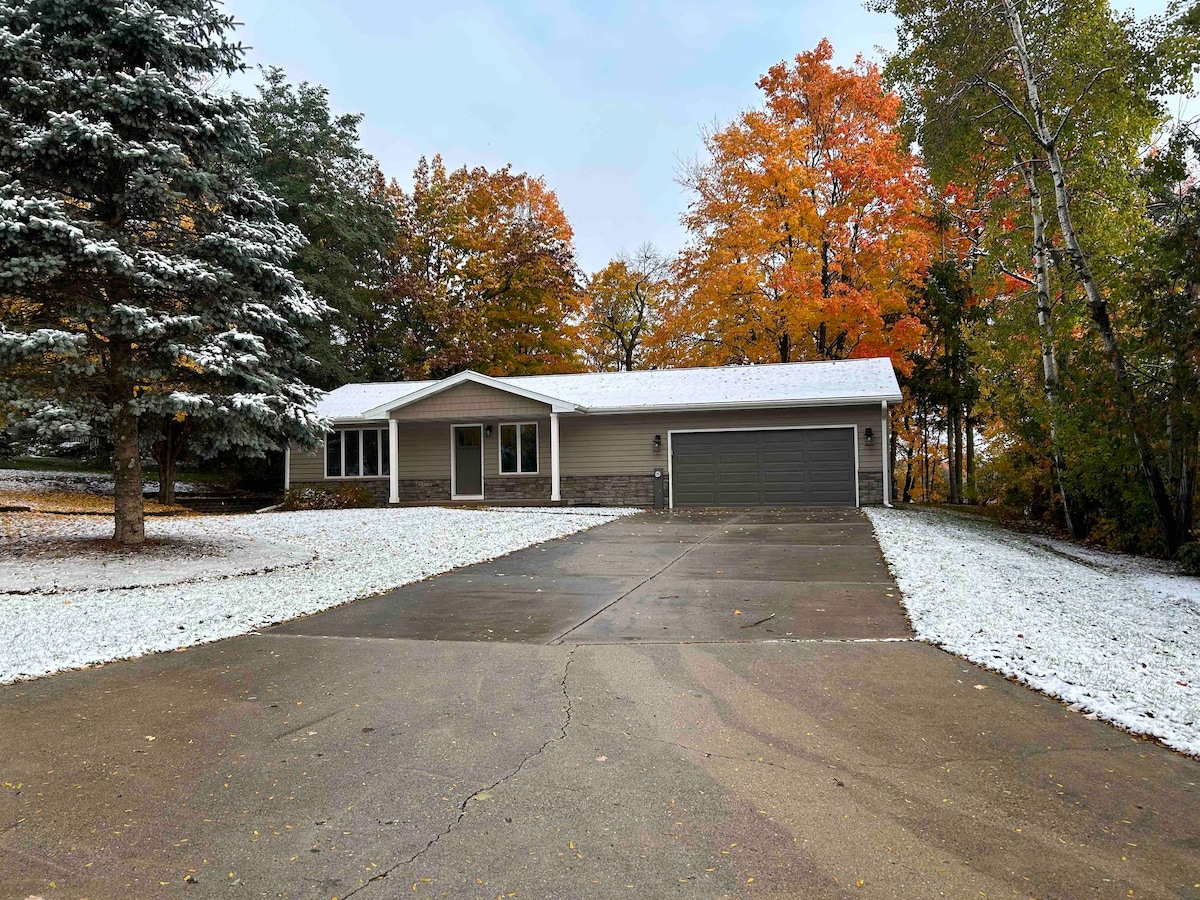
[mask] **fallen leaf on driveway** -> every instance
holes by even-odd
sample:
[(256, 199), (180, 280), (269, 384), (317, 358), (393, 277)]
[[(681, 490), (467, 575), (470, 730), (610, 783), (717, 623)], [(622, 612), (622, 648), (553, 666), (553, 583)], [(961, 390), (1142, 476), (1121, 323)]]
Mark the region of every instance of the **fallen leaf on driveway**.
[(977, 684), (973, 686), (977, 690), (986, 690), (988, 686), (980, 684)]
[(742, 611), (739, 609), (735, 609), (733, 613), (735, 615), (742, 615)]
[(606, 755), (596, 756), (596, 761), (599, 762), (603, 762), (607, 761), (608, 757)]

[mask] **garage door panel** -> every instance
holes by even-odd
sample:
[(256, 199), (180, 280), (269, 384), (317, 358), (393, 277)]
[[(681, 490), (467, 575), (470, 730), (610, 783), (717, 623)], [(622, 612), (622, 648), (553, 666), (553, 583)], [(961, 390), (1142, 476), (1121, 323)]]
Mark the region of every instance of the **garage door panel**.
[(719, 505), (730, 506), (786, 505), (853, 505), (855, 501), (854, 432), (847, 428), (792, 429), (681, 433), (672, 435), (672, 468), (675, 503), (681, 506)]

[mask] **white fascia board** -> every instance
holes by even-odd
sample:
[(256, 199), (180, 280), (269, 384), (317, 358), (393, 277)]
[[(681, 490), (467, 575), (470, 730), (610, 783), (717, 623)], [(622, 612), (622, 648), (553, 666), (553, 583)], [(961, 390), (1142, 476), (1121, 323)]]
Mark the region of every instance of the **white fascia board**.
[(881, 401), (898, 402), (903, 398), (899, 394), (871, 397), (835, 398), (808, 400), (756, 401), (752, 402), (734, 401), (714, 403), (696, 403), (636, 406), (579, 408), (580, 413), (612, 415), (625, 414), (720, 411), (726, 410), (789, 408), (806, 408), (832, 406), (874, 406)]
[(391, 412), (430, 397), (461, 384), (468, 382), (474, 383), (537, 402), (548, 404), (553, 412), (574, 412), (580, 408), (576, 405), (562, 400), (508, 384), (496, 379), (468, 369), (419, 390), (407, 394), (396, 400), (362, 412), (362, 418), (388, 418)]
[(377, 425), (382, 427), (387, 425), (387, 418), (382, 416), (345, 416), (333, 418), (327, 420), (331, 428), (346, 426), (361, 427), (369, 425)]

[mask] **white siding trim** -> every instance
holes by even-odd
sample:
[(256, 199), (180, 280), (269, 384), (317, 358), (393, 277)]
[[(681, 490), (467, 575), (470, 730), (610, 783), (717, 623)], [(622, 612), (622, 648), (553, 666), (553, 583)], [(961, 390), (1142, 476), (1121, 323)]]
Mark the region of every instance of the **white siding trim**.
[(667, 431), (669, 509), (674, 509), (673, 444), (673, 435), (680, 434), (767, 431), (816, 430), (845, 428), (851, 431), (854, 454), (855, 502), (856, 508), (861, 506), (859, 492), (859, 479), (860, 471), (857, 424), (830, 424), (826, 425), (774, 426), (715, 428), (672, 429)]
[(560, 480), (559, 427), (558, 412), (552, 412), (550, 418), (551, 446), (551, 502), (557, 502), (561, 500)]
[(399, 503), (399, 452), (398, 443), (399, 435), (398, 420), (390, 419), (388, 424), (389, 446), (389, 502), (393, 504)]

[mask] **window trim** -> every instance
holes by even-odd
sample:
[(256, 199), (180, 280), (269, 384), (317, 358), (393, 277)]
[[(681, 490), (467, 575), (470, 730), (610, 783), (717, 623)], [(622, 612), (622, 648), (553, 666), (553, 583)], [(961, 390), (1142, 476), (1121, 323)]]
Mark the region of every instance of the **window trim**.
[[(340, 454), (339, 458), (341, 475), (329, 475), (328, 441), (329, 433), (324, 434), (322, 441), (322, 451), (324, 480), (343, 481), (380, 480), (390, 480), (390, 436), (389, 425), (382, 426), (334, 427), (330, 431), (343, 433), (352, 431), (359, 432), (359, 472), (363, 471), (363, 433), (369, 431), (381, 432), (376, 446), (377, 462), (377, 475), (346, 475), (345, 459), (346, 455), (346, 442), (343, 436), (340, 442)], [(389, 470), (389, 475), (382, 472), (386, 466)]]
[[(540, 422), (532, 420), (524, 421), (510, 421), (500, 422), (497, 427), (497, 474), (502, 477), (513, 477), (540, 474)], [(533, 471), (521, 470), (520, 428), (525, 425), (532, 425), (535, 429), (535, 451), (536, 467)], [(517, 444), (516, 451), (517, 471), (503, 471), (503, 448), (502, 429), (506, 426), (515, 426), (517, 430)]]

